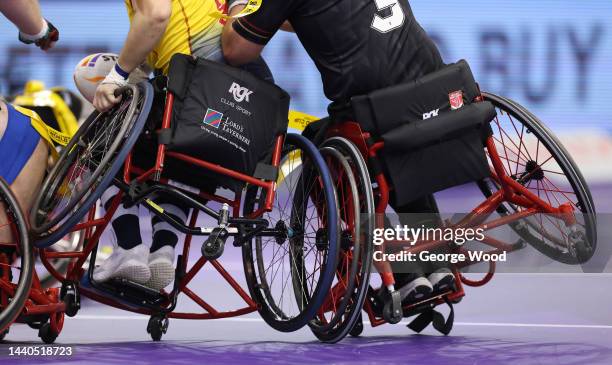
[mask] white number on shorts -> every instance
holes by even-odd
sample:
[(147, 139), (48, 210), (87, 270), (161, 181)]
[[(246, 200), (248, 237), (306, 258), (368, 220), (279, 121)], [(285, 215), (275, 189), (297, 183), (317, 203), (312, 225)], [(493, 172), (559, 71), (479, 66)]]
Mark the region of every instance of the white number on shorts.
[(402, 26), (405, 19), (405, 15), (398, 0), (374, 0), (376, 4), (378, 11), (382, 11), (384, 9), (391, 8), (391, 15), (386, 17), (382, 17), (375, 13), (371, 27), (376, 30), (382, 33), (386, 33)]

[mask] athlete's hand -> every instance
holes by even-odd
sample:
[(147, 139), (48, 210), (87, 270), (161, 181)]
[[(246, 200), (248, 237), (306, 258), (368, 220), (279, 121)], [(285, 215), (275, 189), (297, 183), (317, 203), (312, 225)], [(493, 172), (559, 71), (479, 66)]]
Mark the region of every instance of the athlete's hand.
[(19, 40), (26, 44), (34, 44), (38, 47), (45, 51), (46, 51), (54, 47), (55, 43), (59, 40), (59, 32), (57, 28), (51, 23), (44, 19), (44, 26), (42, 30), (39, 34), (34, 35), (30, 35), (19, 32)]
[(121, 101), (121, 95), (116, 96), (115, 93), (117, 89), (127, 85), (129, 76), (129, 72), (124, 71), (117, 63), (106, 77), (97, 88), (96, 91), (93, 102), (94, 107), (101, 112), (105, 112)]
[(121, 101), (121, 95), (115, 97), (115, 91), (123, 85), (115, 83), (107, 83), (103, 82), (97, 87), (93, 102), (94, 107), (100, 112), (104, 112), (110, 109), (115, 105)]
[(46, 36), (36, 41), (35, 45), (42, 49), (44, 52), (54, 47), (55, 43), (59, 40), (59, 31), (51, 22), (47, 22), (49, 28)]

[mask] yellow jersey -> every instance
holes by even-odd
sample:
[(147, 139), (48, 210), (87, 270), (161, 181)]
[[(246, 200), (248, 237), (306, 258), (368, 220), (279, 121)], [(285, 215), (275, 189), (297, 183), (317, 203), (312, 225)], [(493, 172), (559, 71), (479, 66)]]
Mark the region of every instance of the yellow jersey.
[[(172, 0), (172, 14), (164, 34), (159, 42), (147, 58), (147, 63), (154, 69), (160, 70), (166, 75), (170, 60), (174, 54), (180, 53), (218, 61), (222, 59), (221, 44), (220, 38), (225, 21), (214, 15), (221, 13), (226, 14), (226, 0)], [(131, 23), (135, 12), (131, 0), (125, 0), (129, 18)]]

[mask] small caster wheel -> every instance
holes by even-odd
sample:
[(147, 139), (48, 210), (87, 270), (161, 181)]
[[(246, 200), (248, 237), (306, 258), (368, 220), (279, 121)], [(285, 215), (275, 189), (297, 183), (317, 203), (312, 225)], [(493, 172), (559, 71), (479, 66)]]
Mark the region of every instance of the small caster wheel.
[(2, 342), (8, 334), (9, 333), (9, 329), (8, 328), (4, 331), (0, 332), (0, 342)]
[(352, 337), (359, 337), (362, 333), (364, 329), (363, 321), (361, 316), (360, 316), (349, 333)]
[(53, 344), (57, 338), (59, 334), (55, 333), (52, 329), (50, 323), (49, 324), (48, 322), (41, 325), (38, 335), (44, 343), (49, 344)]
[(387, 292), (384, 299), (383, 313), (383, 317), (387, 322), (391, 324), (395, 324), (399, 323), (402, 319), (403, 315), (403, 311), (401, 301), (401, 296), (399, 291), (394, 291), (390, 293)]
[(71, 294), (66, 294), (66, 295), (63, 300), (66, 305), (66, 307), (65, 314), (69, 317), (74, 317), (78, 312), (80, 308), (80, 303), (76, 300), (76, 296), (74, 294), (70, 293)]
[(147, 332), (150, 334), (153, 341), (160, 341), (162, 337), (167, 331), (169, 325), (169, 321), (167, 317), (157, 316), (152, 316), (149, 321), (147, 327)]

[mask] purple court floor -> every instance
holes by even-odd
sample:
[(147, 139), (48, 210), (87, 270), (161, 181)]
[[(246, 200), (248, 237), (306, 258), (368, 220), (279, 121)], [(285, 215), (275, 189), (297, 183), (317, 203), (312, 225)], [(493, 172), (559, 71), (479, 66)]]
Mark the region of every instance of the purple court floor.
[[(201, 321), (171, 320), (168, 332), (160, 343), (153, 343), (145, 330), (148, 318), (112, 309), (86, 300), (81, 311), (75, 318), (68, 318), (56, 345), (73, 346), (74, 355), (66, 358), (7, 357), (9, 347), (26, 344), (41, 345), (35, 331), (25, 326), (13, 325), (5, 343), (0, 345), (0, 364), (98, 364), (289, 364), (416, 364), (420, 365), (455, 364), (489, 365), (506, 364), (519, 365), (612, 364), (612, 274), (594, 274), (574, 273), (510, 274), (498, 274), (489, 285), (481, 288), (468, 288), (464, 300), (455, 307), (455, 327), (449, 336), (443, 336), (429, 328), (420, 335), (413, 334), (403, 323), (372, 328), (366, 323), (362, 338), (349, 338), (335, 345), (320, 344), (307, 328), (293, 333), (280, 333), (270, 328), (255, 314), (225, 320)], [(219, 281), (202, 277), (195, 289), (214, 305), (231, 307), (239, 304), (239, 299), (225, 293)], [(592, 190), (599, 212), (612, 213), (612, 186), (594, 186)], [(239, 282), (244, 283), (237, 249), (230, 247), (223, 260)], [(459, 210), (471, 192), (466, 191), (442, 196), (447, 208)], [(610, 238), (605, 236), (598, 244), (608, 246)]]

